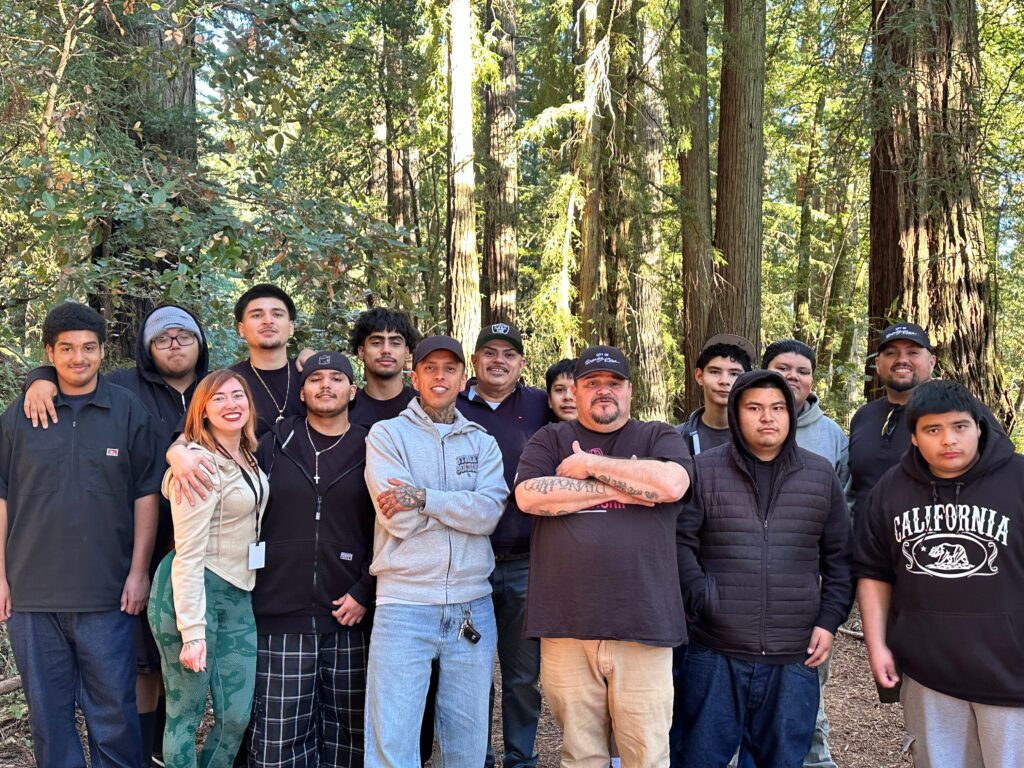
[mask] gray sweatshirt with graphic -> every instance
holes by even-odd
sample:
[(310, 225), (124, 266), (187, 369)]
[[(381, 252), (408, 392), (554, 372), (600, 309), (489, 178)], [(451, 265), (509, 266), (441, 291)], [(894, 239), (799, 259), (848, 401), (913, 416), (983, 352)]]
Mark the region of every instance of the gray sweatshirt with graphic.
[[(396, 418), (375, 423), (367, 437), (365, 480), (376, 510), (373, 558), (369, 572), (377, 577), (377, 602), (401, 601), (437, 605), (468, 602), (491, 593), (489, 577), (495, 565), (489, 535), (495, 528), (504, 510), (509, 490), (504, 480), (502, 457), (495, 440), (479, 425), (456, 412), (451, 431), (443, 436), (421, 407), (417, 398)], [(398, 512), (389, 519), (382, 514), (376, 497), (382, 492), (393, 488), (390, 478), (427, 491), (423, 508)]]

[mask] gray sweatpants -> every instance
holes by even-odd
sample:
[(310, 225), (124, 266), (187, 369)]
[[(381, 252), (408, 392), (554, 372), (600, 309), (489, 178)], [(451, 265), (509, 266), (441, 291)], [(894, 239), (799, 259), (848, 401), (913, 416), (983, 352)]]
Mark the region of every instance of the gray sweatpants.
[(904, 675), (901, 692), (907, 735), (905, 746), (913, 756), (915, 768), (1018, 768), (1024, 765), (1024, 708), (978, 704), (946, 695), (928, 688)]

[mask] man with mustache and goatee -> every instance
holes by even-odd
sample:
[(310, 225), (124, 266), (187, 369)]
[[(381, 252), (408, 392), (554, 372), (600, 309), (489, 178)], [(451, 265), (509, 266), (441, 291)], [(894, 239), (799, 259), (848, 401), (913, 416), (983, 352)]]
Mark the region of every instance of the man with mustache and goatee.
[(517, 473), (516, 499), (520, 509), (534, 517), (525, 634), (541, 640), (541, 682), (556, 720), (564, 731), (561, 766), (609, 765), (609, 733), (613, 734), (624, 764), (638, 768), (659, 768), (669, 764), (669, 732), (673, 707), (672, 650), (687, 639), (678, 577), (675, 534), (681, 499), (689, 491), (691, 462), (684, 437), (667, 424), (630, 419), (630, 368), (622, 353), (611, 346), (592, 346), (579, 356), (574, 373), (577, 420), (548, 425), (538, 431), (524, 449)]
[(260, 531), (266, 559), (252, 595), (258, 635), (257, 682), (248, 747), (249, 765), (258, 768), (299, 762), (304, 765), (363, 765), (363, 712), (370, 631), (368, 610), (373, 604), (376, 580), (368, 573), (373, 549), (374, 509), (363, 478), (367, 429), (349, 422), (348, 407), (356, 391), (351, 361), (336, 351), (321, 351), (309, 357), (297, 383), (306, 415), (285, 417), (261, 438), (257, 458), (270, 480), (270, 498)]

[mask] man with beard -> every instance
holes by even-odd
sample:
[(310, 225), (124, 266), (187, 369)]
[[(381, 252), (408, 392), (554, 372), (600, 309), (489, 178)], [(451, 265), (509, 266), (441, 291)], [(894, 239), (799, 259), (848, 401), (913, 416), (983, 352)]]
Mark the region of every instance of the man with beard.
[(307, 415), (286, 417), (262, 437), (256, 457), (269, 478), (270, 495), (260, 534), (265, 546), (265, 562), (252, 595), (258, 635), (257, 680), (248, 745), (249, 765), (255, 768), (284, 765), (363, 765), (363, 718), (370, 623), (367, 612), (374, 598), (374, 580), (368, 572), (373, 548), (374, 510), (363, 477), (367, 429), (349, 423), (348, 408), (355, 391), (350, 360), (336, 351), (321, 351), (310, 356), (299, 379), (299, 394)]
[[(503, 768), (529, 768), (538, 764), (535, 743), (541, 705), (539, 685), (540, 649), (537, 639), (522, 636), (528, 580), (532, 518), (520, 512), (511, 494), (501, 519), (491, 536), (495, 565), (491, 578), (493, 602), (498, 631), (498, 656), (502, 682), (502, 723), (504, 751)], [(501, 451), (506, 484), (511, 488), (523, 449), (532, 435), (551, 420), (547, 396), (543, 390), (525, 386), (521, 380), (525, 359), (521, 334), (513, 324), (496, 323), (482, 327), (478, 336), (472, 360), (476, 375), (459, 396), (456, 406), (466, 418), (483, 426), (496, 440)], [(493, 748), (489, 745), (486, 766), (493, 766), (495, 758)]]
[(861, 407), (854, 415), (850, 425), (849, 458), (851, 480), (847, 495), (851, 513), (855, 517), (864, 508), (869, 494), (886, 471), (897, 464), (911, 444), (911, 436), (904, 423), (904, 410), (915, 387), (924, 381), (931, 379), (936, 362), (929, 337), (924, 329), (914, 323), (900, 322), (886, 328), (881, 334), (876, 361), (876, 372), (886, 395)]
[(350, 422), (369, 428), (379, 421), (397, 417), (415, 395), (414, 391), (403, 383), (403, 373), (416, 345), (418, 334), (406, 314), (397, 310), (380, 307), (361, 312), (350, 333), (350, 352), (358, 356), (364, 367), (364, 386), (357, 393), (349, 408)]
[[(152, 422), (159, 435), (161, 451), (170, 445), (186, 412), (197, 384), (207, 374), (209, 353), (205, 335), (196, 317), (184, 308), (174, 305), (165, 305), (151, 311), (141, 322), (134, 367), (111, 371), (106, 377), (109, 381), (129, 389), (140, 399), (153, 418)], [(143, 764), (148, 766), (151, 754), (160, 755), (163, 729), (163, 713), (159, 655), (146, 616), (140, 616), (139, 627), (136, 693), (143, 747)], [(47, 428), (48, 420), (57, 421), (54, 399), (57, 394), (56, 371), (52, 366), (43, 366), (31, 371), (26, 380), (25, 413), (32, 423)], [(161, 495), (155, 547), (149, 570), (151, 581), (159, 563), (172, 546), (171, 503)]]
[(574, 372), (577, 418), (545, 426), (536, 433), (523, 451), (516, 480), (516, 498), (521, 510), (534, 516), (525, 635), (541, 639), (541, 681), (553, 714), (564, 733), (560, 764), (571, 767), (609, 765), (609, 734), (613, 735), (625, 765), (643, 768), (667, 766), (673, 700), (672, 649), (686, 641), (675, 547), (675, 533), (681, 498), (688, 492), (690, 459), (683, 436), (667, 424), (630, 419), (630, 365), (618, 348), (594, 345), (579, 355)]

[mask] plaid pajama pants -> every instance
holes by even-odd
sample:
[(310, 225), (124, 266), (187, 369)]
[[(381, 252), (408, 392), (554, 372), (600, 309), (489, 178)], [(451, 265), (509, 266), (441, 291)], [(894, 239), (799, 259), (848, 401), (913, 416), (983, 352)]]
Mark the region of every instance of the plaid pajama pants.
[(358, 628), (323, 634), (303, 634), (295, 633), (258, 635), (256, 687), (248, 741), (249, 768), (304, 767), (362, 768), (364, 752), (364, 712), (369, 636)]

